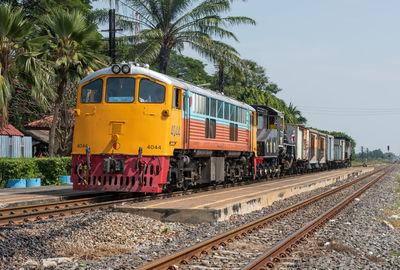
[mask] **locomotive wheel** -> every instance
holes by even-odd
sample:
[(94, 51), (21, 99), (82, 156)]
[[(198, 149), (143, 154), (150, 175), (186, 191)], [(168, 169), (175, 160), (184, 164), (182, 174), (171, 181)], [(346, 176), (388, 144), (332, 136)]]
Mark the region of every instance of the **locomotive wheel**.
[(217, 181), (213, 181), (212, 183), (211, 181), (211, 185), (212, 185), (214, 190), (216, 190), (217, 185)]
[(187, 191), (189, 188), (189, 181), (185, 181), (185, 179), (182, 184), (182, 189), (183, 191)]

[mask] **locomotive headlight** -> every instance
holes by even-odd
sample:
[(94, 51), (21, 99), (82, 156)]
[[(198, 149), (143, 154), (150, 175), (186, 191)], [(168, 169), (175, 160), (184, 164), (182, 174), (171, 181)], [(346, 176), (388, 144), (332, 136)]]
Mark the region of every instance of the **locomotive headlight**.
[(126, 74), (130, 72), (130, 66), (125, 64), (125, 65), (122, 66), (122, 71), (125, 75)]
[(119, 65), (113, 65), (112, 68), (112, 72), (116, 74), (120, 73), (121, 69)]

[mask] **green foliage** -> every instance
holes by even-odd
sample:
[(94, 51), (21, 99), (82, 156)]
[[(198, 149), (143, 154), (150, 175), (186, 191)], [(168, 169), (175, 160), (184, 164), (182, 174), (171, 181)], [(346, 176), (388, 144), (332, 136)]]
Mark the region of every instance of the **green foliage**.
[(2, 125), (6, 123), (8, 116), (8, 106), (14, 90), (12, 78), (15, 78), (16, 73), (24, 70), (24, 66), (17, 65), (16, 63), (20, 61), (26, 53), (26, 49), (29, 36), (33, 30), (32, 24), (29, 21), (25, 20), (21, 9), (16, 9), (14, 10), (6, 6), (0, 6), (0, 110)]
[(182, 50), (185, 44), (190, 46), (201, 55), (213, 59), (220, 60), (227, 59), (226, 54), (233, 56), (238, 56), (233, 49), (228, 45), (222, 42), (214, 40), (214, 37), (221, 38), (229, 38), (237, 40), (234, 34), (223, 27), (234, 26), (245, 23), (254, 24), (254, 20), (243, 16), (227, 17), (223, 17), (219, 14), (225, 14), (230, 11), (231, 4), (232, 0), (204, 0), (200, 2), (192, 0), (127, 0), (126, 3), (133, 8), (140, 14), (142, 19), (137, 22), (135, 18), (118, 15), (118, 26), (123, 25), (131, 29), (135, 29), (135, 24), (139, 23), (142, 28), (141, 32), (135, 37), (135, 41), (139, 43), (143, 49), (140, 54), (135, 60), (152, 63), (157, 56), (159, 63), (159, 71), (163, 73), (167, 73), (167, 68), (172, 50), (175, 49)]
[[(307, 120), (295, 106), (290, 103), (289, 106), (283, 100), (276, 97), (275, 94), (281, 91), (277, 84), (270, 82), (264, 68), (260, 66), (255, 62), (250, 60), (244, 60), (249, 71), (249, 74), (245, 76), (233, 72), (226, 74), (226, 84), (224, 93), (248, 104), (266, 105), (284, 113), (285, 118), (287, 123), (301, 124), (305, 124)], [(214, 88), (218, 87), (214, 83)], [(218, 77), (216, 74), (214, 77)]]
[(63, 171), (62, 170), (62, 175), (71, 175), (72, 167), (72, 157), (63, 157), (59, 158), (61, 159)]
[(56, 184), (58, 181), (61, 175), (63, 175), (64, 169), (64, 165), (63, 161), (59, 158), (38, 158), (40, 159), (35, 159), (36, 162), (39, 170), (43, 175), (42, 182), (45, 185)]
[(91, 10), (92, 6), (91, 5), (92, 0), (21, 0), (0, 0), (0, 4), (9, 4), (13, 8), (22, 8), (25, 16), (29, 19), (38, 19), (47, 14), (52, 10), (56, 9), (61, 7), (66, 10), (79, 10), (90, 20), (94, 20), (93, 13)]
[(363, 149), (363, 151), (357, 154), (357, 158), (361, 160), (381, 160), (381, 161), (385, 160), (390, 161), (394, 161), (398, 159), (400, 157), (396, 156), (396, 154), (391, 152), (387, 153), (388, 152), (384, 153), (381, 149), (377, 149), (370, 151), (367, 149)]
[(7, 180), (21, 179), (38, 178), (42, 178), (42, 185), (58, 184), (61, 175), (71, 175), (72, 157), (64, 157), (62, 158), (30, 158), (32, 159), (24, 158), (15, 158), (11, 159), (7, 158), (0, 158), (0, 184), (4, 184)]
[[(249, 72), (246, 75), (234, 73), (227, 73), (225, 77), (225, 86), (232, 88), (232, 87), (239, 88), (252, 88), (256, 89), (261, 92), (267, 92), (272, 94), (276, 94), (281, 90), (277, 84), (271, 82), (266, 74), (265, 68), (259, 65), (255, 62), (251, 60), (243, 60)], [(217, 72), (214, 76), (216, 78), (217, 76)], [(216, 85), (213, 87), (216, 88)]]
[(38, 167), (38, 165), (35, 161), (35, 159), (29, 159), (25, 158), (17, 159), (4, 158), (0, 158), (0, 185), (1, 187), (5, 185), (7, 180), (25, 179), (36, 178), (41, 178), (42, 174)]
[[(199, 60), (188, 57), (181, 54), (173, 51), (171, 54), (169, 65), (167, 69), (167, 74), (173, 77), (180, 78), (186, 81), (196, 85), (204, 84), (206, 85), (211, 84), (212, 78), (205, 70), (205, 64)], [(159, 65), (158, 61), (151, 66), (152, 69), (157, 70)]]
[(33, 162), (29, 159), (2, 159), (4, 158), (0, 159), (0, 167), (1, 175), (2, 179), (10, 180), (19, 179), (24, 179), (33, 177), (35, 173), (35, 163)]
[(66, 91), (68, 82), (76, 82), (89, 73), (100, 68), (105, 66), (105, 57), (97, 52), (103, 46), (98, 36), (97, 27), (92, 24), (88, 24), (81, 12), (75, 10), (71, 12), (67, 12), (62, 10), (58, 10), (55, 14), (44, 16), (43, 21), (47, 31), (47, 36), (48, 42), (45, 43), (44, 50), (52, 64), (52, 68), (55, 74), (56, 84), (56, 97), (54, 102), (53, 115), (53, 119), (49, 136), (49, 154), (52, 158), (55, 154), (55, 146), (56, 124), (59, 119), (59, 113)]

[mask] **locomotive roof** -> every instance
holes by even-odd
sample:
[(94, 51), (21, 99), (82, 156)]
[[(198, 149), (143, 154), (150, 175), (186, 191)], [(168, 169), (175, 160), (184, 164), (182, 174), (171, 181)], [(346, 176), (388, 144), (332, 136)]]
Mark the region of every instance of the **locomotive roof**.
[(284, 117), (283, 113), (271, 107), (270, 107), (263, 105), (251, 105), (256, 111), (261, 113), (265, 113), (269, 115), (278, 115), (280, 117)]
[[(217, 92), (207, 89), (199, 87), (184, 81), (161, 73), (143, 67), (137, 66), (133, 64), (127, 64), (130, 65), (130, 74), (137, 75), (145, 75), (167, 84), (171, 84), (192, 92), (210, 97), (227, 102), (234, 105), (247, 109), (251, 111), (255, 111), (254, 108), (247, 104)], [(94, 72), (90, 74), (81, 80), (79, 84), (87, 82), (101, 75), (116, 75), (112, 72), (111, 67), (107, 67)], [(124, 74), (123, 72), (119, 74)]]

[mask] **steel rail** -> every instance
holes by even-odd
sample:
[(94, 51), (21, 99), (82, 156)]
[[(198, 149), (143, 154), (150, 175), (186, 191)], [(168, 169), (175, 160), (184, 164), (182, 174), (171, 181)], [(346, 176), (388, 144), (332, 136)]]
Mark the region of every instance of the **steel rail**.
[[(131, 198), (112, 200), (115, 195), (107, 195), (99, 197), (84, 198), (80, 199), (55, 202), (7, 208), (0, 208), (0, 226), (4, 226), (27, 222), (59, 217), (80, 213), (86, 213), (88, 209), (89, 211), (102, 210), (111, 208), (115, 205), (125, 203), (131, 203), (175, 197), (201, 192), (209, 191), (216, 188), (214, 187), (204, 187), (199, 189), (183, 191), (178, 191), (170, 193), (164, 193), (147, 195)], [(217, 187), (218, 188), (222, 188), (222, 185)], [(98, 202), (100, 201), (106, 201), (104, 202)]]
[(315, 196), (279, 211), (273, 213), (267, 216), (228, 232), (207, 240), (200, 243), (177, 252), (177, 253), (161, 258), (154, 262), (143, 266), (139, 269), (146, 270), (153, 269), (177, 269), (176, 265), (187, 264), (192, 259), (197, 260), (202, 255), (207, 255), (209, 250), (216, 250), (220, 246), (226, 246), (227, 244), (246, 236), (254, 231), (262, 228), (275, 220), (277, 220), (286, 215), (323, 198), (346, 188), (350, 186), (374, 175), (383, 170), (385, 168), (381, 168), (350, 182), (336, 188)]
[(21, 214), (25, 214), (31, 212), (36, 212), (42, 209), (48, 210), (51, 208), (57, 209), (61, 207), (69, 207), (73, 206), (84, 205), (91, 202), (98, 202), (104, 200), (115, 198), (115, 195), (106, 195), (102, 196), (96, 196), (84, 198), (69, 200), (53, 202), (44, 203), (38, 204), (34, 204), (21, 206), (4, 208), (0, 208), (0, 217), (3, 216)]
[(335, 216), (355, 199), (393, 170), (397, 165), (393, 165), (382, 174), (372, 181), (365, 185), (349, 196), (307, 224), (285, 239), (279, 242), (279, 243), (257, 258), (252, 262), (243, 268), (245, 270), (259, 270), (263, 269), (274, 268), (276, 263), (280, 263), (281, 259), (286, 257), (299, 245), (303, 243), (307, 243), (306, 239), (310, 237), (319, 229), (323, 227), (325, 223)]
[[(132, 198), (132, 194), (127, 195), (128, 198), (117, 200), (112, 200), (115, 195), (106, 195), (94, 197), (39, 204), (21, 206), (17, 207), (4, 208), (0, 208), (0, 226), (14, 225), (15, 224), (38, 220), (60, 217), (77, 213), (86, 213), (89, 208), (90, 211), (101, 210), (108, 208), (113, 208), (108, 206), (123, 203), (129, 203), (142, 202), (152, 200), (162, 199), (175, 197), (225, 188), (243, 186), (265, 181), (264, 179), (253, 181), (244, 181), (225, 184), (221, 184), (216, 186), (211, 186), (201, 187), (184, 191), (178, 191), (169, 193), (165, 193), (146, 195)], [(289, 178), (296, 177), (295, 175), (286, 175), (279, 178)], [(102, 201), (104, 203), (98, 203)]]

